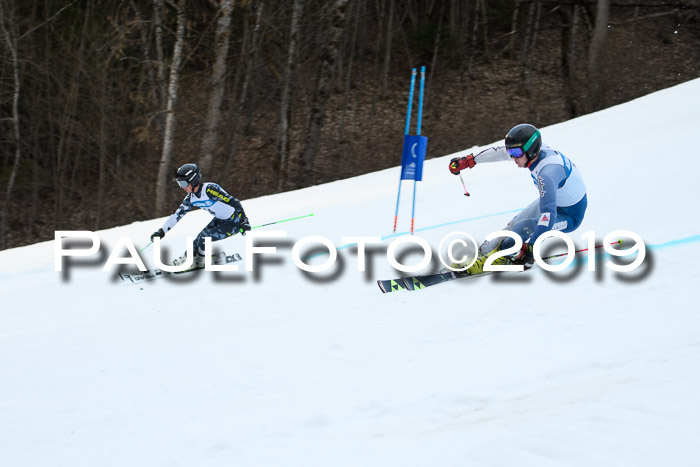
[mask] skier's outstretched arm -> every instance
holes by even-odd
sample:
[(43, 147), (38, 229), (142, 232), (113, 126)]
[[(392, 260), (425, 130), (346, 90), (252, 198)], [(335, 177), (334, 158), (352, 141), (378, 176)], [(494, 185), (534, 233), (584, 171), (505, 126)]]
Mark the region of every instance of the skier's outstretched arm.
[(511, 160), (510, 156), (506, 150), (505, 146), (496, 146), (483, 150), (475, 156), (471, 154), (466, 156), (459, 157), (451, 159), (449, 168), (452, 173), (456, 175), (460, 173), (460, 171), (469, 168), (473, 168), (478, 163), (483, 163), (505, 161)]
[(156, 237), (163, 238), (168, 231), (172, 229), (183, 216), (193, 208), (192, 204), (188, 201), (189, 197), (186, 197), (176, 211), (168, 217), (162, 227), (152, 234), (150, 238), (151, 238), (152, 243)]

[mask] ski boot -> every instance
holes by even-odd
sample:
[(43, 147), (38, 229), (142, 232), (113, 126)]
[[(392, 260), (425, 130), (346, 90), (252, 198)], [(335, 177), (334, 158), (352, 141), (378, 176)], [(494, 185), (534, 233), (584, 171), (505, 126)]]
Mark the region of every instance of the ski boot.
[[(484, 255), (480, 250), (477, 257), (477, 258), (469, 268), (459, 271), (473, 261), (471, 260), (460, 263), (452, 263), (450, 266), (454, 271), (456, 275), (461, 276), (480, 274), (483, 272), (483, 268), (487, 258), (500, 250), (500, 245)], [(496, 265), (508, 265), (513, 263), (510, 257), (503, 256), (494, 260), (491, 264)], [(441, 272), (449, 272), (451, 269), (446, 268)]]
[[(188, 270), (193, 269), (201, 269), (205, 267), (205, 256), (196, 251), (193, 259), (193, 263)], [(184, 265), (187, 261), (187, 252), (185, 252), (182, 257), (175, 259), (172, 264), (174, 266)]]

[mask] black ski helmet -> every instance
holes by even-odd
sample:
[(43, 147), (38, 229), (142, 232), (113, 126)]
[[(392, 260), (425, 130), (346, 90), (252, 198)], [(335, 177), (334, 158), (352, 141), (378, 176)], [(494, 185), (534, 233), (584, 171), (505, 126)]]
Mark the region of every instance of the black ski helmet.
[[(185, 164), (178, 169), (176, 173), (176, 180), (180, 186), (184, 188), (190, 184), (194, 186), (198, 185), (201, 180), (201, 173), (199, 167), (195, 164)], [(186, 181), (187, 184), (183, 185)]]
[[(507, 134), (505, 138), (506, 150), (520, 148), (525, 156), (526, 155), (528, 161), (531, 161), (535, 159), (539, 153), (542, 146), (542, 140), (540, 131), (535, 127), (529, 124), (519, 124), (512, 128)], [(508, 152), (512, 155), (510, 156), (517, 157), (510, 151)]]

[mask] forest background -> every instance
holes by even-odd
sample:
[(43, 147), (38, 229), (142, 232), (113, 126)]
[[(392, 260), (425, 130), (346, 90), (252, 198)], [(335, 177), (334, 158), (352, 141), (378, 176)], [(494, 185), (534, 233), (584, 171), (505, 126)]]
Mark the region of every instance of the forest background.
[(544, 126), (602, 109), (700, 76), (700, 0), (589, 0), (0, 0), (0, 215), (0, 250), (54, 238), (54, 230), (96, 230), (170, 214), (184, 196), (172, 179), (177, 166), (187, 162), (199, 163), (206, 180), (215, 181), (240, 200), (355, 176), (400, 164), (411, 68), (427, 66), (422, 133), (429, 137), (428, 159), (499, 140), (513, 125), (523, 122)]

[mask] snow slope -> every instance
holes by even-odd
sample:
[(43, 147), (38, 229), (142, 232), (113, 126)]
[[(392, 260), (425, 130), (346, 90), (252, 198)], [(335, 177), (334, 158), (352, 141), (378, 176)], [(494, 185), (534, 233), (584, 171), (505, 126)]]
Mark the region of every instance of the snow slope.
[[(162, 218), (98, 232), (103, 245), (100, 256), (70, 262), (63, 273), (54, 271), (54, 241), (0, 252), (0, 466), (570, 466), (700, 466), (700, 292), (700, 221), (698, 217), (697, 130), (700, 119), (700, 79), (597, 113), (542, 129), (545, 142), (570, 156), (586, 176), (590, 203), (584, 224), (571, 236), (578, 247), (586, 247), (581, 234), (592, 229), (599, 240), (614, 230), (633, 230), (645, 240), (649, 254), (639, 271), (617, 274), (602, 265), (609, 257), (597, 257), (597, 272), (574, 266), (554, 275), (538, 270), (508, 278), (492, 276), (440, 285), (422, 291), (381, 294), (374, 281), (398, 275), (387, 262), (386, 247), (409, 230), (412, 183), (404, 182), (398, 235), (391, 233), (399, 168), (283, 194), (243, 201), (253, 225), (309, 214), (314, 216), (255, 230), (261, 232), (286, 231), (286, 238), (266, 241), (278, 250), (255, 263), (255, 272), (223, 273), (201, 272), (131, 285), (101, 268), (117, 239), (126, 235), (142, 248)], [(416, 234), (437, 248), (442, 238), (453, 231), (466, 231), (478, 239), (498, 229), (538, 195), (527, 173), (509, 163), (483, 164), (464, 174), (471, 197), (463, 196), (459, 179), (447, 172), (450, 155), (427, 160), (417, 194)], [(292, 246), (305, 236), (323, 236), (339, 247), (337, 265), (325, 273), (305, 274), (292, 262)], [(169, 250), (180, 253), (186, 239), (209, 220), (199, 211), (188, 215), (164, 241)], [(345, 236), (382, 236), (382, 243), (368, 249), (367, 270), (359, 273), (357, 249), (340, 241)], [(246, 251), (241, 237), (214, 244), (229, 253)], [(309, 264), (321, 264), (329, 257), (317, 251), (305, 251)], [(401, 256), (406, 264), (416, 264), (421, 256), (410, 250)], [(142, 257), (151, 265), (150, 247)]]

